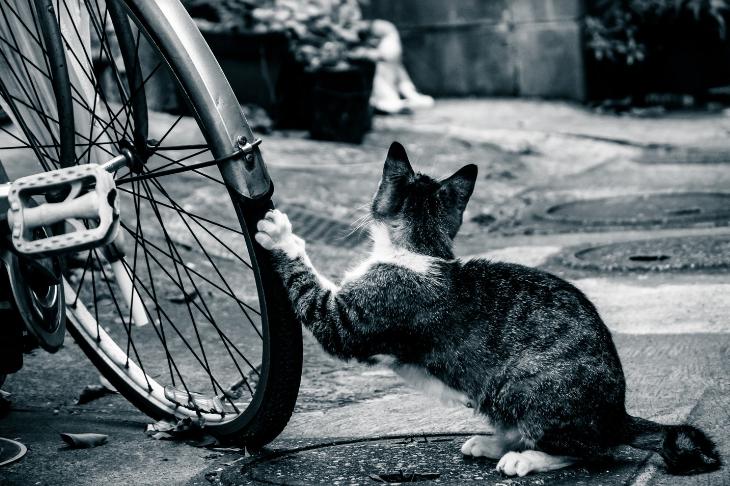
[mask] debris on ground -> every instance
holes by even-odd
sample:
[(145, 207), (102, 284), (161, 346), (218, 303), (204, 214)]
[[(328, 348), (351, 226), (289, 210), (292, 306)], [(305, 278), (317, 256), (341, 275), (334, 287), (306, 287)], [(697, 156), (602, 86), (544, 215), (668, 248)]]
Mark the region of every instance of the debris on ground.
[(118, 393), (117, 389), (106, 379), (103, 375), (99, 374), (99, 383), (111, 392)]
[(108, 436), (104, 434), (92, 433), (80, 433), (76, 434), (66, 433), (59, 433), (64, 442), (68, 445), (70, 449), (91, 448), (106, 444), (108, 441)]
[(1, 417), (10, 411), (11, 405), (10, 398), (12, 394), (0, 389), (0, 417)]
[(78, 398), (76, 405), (82, 405), (91, 402), (104, 396), (116, 393), (116, 392), (109, 389), (101, 384), (96, 385), (88, 385), (83, 389)]
[(181, 295), (173, 296), (168, 296), (168, 301), (178, 304), (189, 303), (193, 302), (199, 295), (197, 290), (194, 290), (190, 292), (185, 292)]
[(148, 424), (145, 433), (149, 436), (157, 440), (179, 440), (196, 447), (203, 447), (210, 448), (219, 445), (219, 441), (213, 436), (204, 431), (202, 420), (195, 420), (189, 417), (187, 417), (174, 422), (163, 419), (153, 424)]
[(441, 476), (440, 473), (432, 472), (421, 473), (398, 471), (397, 472), (374, 474), (370, 474), (369, 477), (374, 481), (386, 484), (398, 484), (406, 482), (415, 482), (436, 480)]

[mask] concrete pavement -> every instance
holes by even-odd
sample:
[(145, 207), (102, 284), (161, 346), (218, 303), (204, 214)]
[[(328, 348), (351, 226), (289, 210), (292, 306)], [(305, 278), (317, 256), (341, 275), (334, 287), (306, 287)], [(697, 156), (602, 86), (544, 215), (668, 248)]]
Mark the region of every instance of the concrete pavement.
[[(721, 160), (702, 164), (644, 164), (639, 159), (657, 146), (710, 147), (718, 153), (730, 152), (727, 136), (730, 119), (714, 114), (642, 119), (598, 115), (569, 104), (515, 100), (444, 100), (434, 110), (409, 117), (379, 118), (363, 147), (309, 141), (292, 132), (265, 137), (263, 149), (276, 184), (280, 203), (304, 206), (342, 220), (354, 220), (375, 189), (386, 149), (393, 138), (405, 142), (416, 168), (443, 176), (468, 162), (478, 163), (481, 175), (456, 247), (460, 256), (481, 256), (545, 267), (570, 279), (595, 302), (615, 336), (628, 381), (628, 406), (630, 413), (671, 423), (687, 420), (706, 428), (718, 441), (724, 457), (730, 456), (728, 409), (730, 329), (727, 273), (613, 273), (578, 271), (551, 264), (551, 256), (573, 245), (669, 236), (729, 234), (729, 228), (616, 229), (587, 233), (579, 231), (537, 234), (513, 231), (536, 199), (570, 199), (672, 191), (725, 191), (730, 181), (730, 165)], [(20, 439), (30, 447), (26, 458), (0, 470), (0, 477), (6, 484), (184, 484), (249, 484), (266, 481), (278, 484), (347, 483), (377, 484), (370, 474), (435, 473), (444, 484), (476, 480), (489, 484), (730, 484), (728, 469), (691, 479), (667, 476), (656, 457), (624, 450), (616, 461), (517, 480), (503, 478), (493, 473), (494, 462), (463, 460), (457, 450), (467, 434), (490, 430), (468, 410), (438, 405), (405, 387), (391, 371), (338, 362), (323, 354), (311, 337), (306, 337), (303, 381), (298, 406), (287, 429), (269, 448), (278, 455), (253, 457), (193, 448), (183, 444), (152, 440), (142, 433), (147, 419), (115, 395), (82, 406), (73, 405), (80, 388), (96, 381), (95, 371), (71, 342), (54, 357), (37, 351), (4, 388), (13, 392), (14, 411), (0, 422), (0, 436)], [(366, 251), (365, 247), (346, 249), (312, 240), (307, 245), (315, 265), (334, 278)], [(60, 451), (57, 430), (109, 432), (110, 444), (86, 451)], [(492, 216), (497, 224), (485, 226), (471, 220), (481, 214)], [(198, 199), (214, 205), (216, 194), (197, 195)], [(417, 442), (425, 434), (443, 439)], [(380, 442), (371, 439), (395, 435), (399, 438)]]

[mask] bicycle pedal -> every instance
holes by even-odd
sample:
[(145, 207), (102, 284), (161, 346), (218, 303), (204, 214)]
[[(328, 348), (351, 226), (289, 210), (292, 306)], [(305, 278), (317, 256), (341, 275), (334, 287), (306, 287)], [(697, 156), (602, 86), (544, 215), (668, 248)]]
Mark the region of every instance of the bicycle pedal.
[(165, 397), (172, 402), (178, 405), (191, 410), (207, 413), (216, 413), (223, 414), (225, 411), (221, 401), (216, 397), (208, 397), (200, 393), (182, 390), (169, 386), (164, 386)]
[[(116, 188), (113, 175), (97, 164), (86, 164), (35, 174), (17, 179), (11, 183), (8, 193), (8, 218), (13, 246), (22, 255), (46, 256), (92, 248), (107, 244), (113, 240), (118, 230), (119, 214)], [(37, 229), (64, 222), (69, 223), (72, 229), (66, 233), (47, 236)], [(58, 194), (67, 194), (60, 202), (36, 203), (34, 196), (54, 195), (54, 201), (59, 199)]]

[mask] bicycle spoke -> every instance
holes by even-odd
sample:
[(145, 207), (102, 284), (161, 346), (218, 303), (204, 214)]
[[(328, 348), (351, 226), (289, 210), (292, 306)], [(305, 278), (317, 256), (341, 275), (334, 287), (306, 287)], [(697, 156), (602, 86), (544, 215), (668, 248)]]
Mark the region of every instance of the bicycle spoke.
[[(229, 339), (225, 335), (212, 317), (212, 314), (206, 303), (204, 298), (200, 298), (205, 310), (204, 314), (211, 324), (215, 329), (219, 336), (223, 339), (223, 343), (226, 350), (235, 366), (238, 370), (242, 377), (244, 377), (243, 373), (231, 352), (228, 343)], [(226, 283), (226, 287), (231, 293), (233, 292), (229, 285), (228, 285), (218, 269), (207, 254), (206, 251), (206, 256), (211, 264), (215, 269), (222, 281)], [(146, 192), (149, 193), (149, 187), (145, 185)], [(260, 332), (254, 327), (261, 338)], [(199, 292), (197, 286), (195, 286), (195, 290)], [(187, 269), (187, 264), (183, 267)], [(245, 314), (245, 310), (241, 309)], [(139, 182), (138, 184), (138, 190), (139, 188)], [(191, 278), (191, 284), (193, 281)], [(248, 318), (251, 318), (246, 314)], [(178, 257), (180, 256), (178, 252)], [(246, 360), (247, 364), (248, 360)]]
[[(53, 118), (49, 115), (40, 111), (31, 105), (27, 104), (25, 101), (18, 98), (12, 95), (6, 95), (11, 99), (23, 105), (40, 116), (46, 118), (51, 121), (57, 125), (59, 125), (59, 121)], [(116, 154), (104, 148), (101, 149), (113, 157)], [(76, 136), (86, 140), (85, 136), (75, 131)]]
[[(244, 236), (243, 232), (237, 229), (224, 225), (220, 223), (196, 214), (190, 212), (178, 206), (177, 209), (184, 214), (194, 219), (202, 228), (208, 230), (200, 222), (208, 223), (216, 226), (238, 235)], [(176, 207), (154, 198), (148, 197), (140, 194), (139, 197), (153, 202), (158, 205), (170, 209), (176, 209)], [(130, 194), (134, 192), (120, 186), (117, 190)], [(251, 270), (251, 264), (242, 259), (240, 260)]]
[[(205, 363), (188, 342), (184, 335), (174, 323), (174, 322), (164, 310), (160, 309), (160, 313), (167, 321), (169, 325), (176, 333), (187, 349), (201, 366), (210, 376), (216, 387), (223, 389), (225, 388), (213, 377)], [(147, 286), (136, 276), (130, 273), (128, 265), (124, 265), (128, 273), (135, 283), (135, 286), (139, 286), (146, 295), (150, 296), (151, 294)], [(190, 394), (190, 391), (184, 381), (180, 372), (175, 364), (174, 358), (170, 355), (170, 362), (178, 375), (187, 393)], [(152, 324), (159, 339), (161, 339), (161, 335), (158, 331), (156, 327)], [(145, 312), (149, 311), (148, 310), (145, 304)]]
[[(150, 243), (142, 238), (143, 243), (140, 245), (145, 253), (172, 282), (180, 291), (184, 291), (184, 287), (166, 270), (164, 265), (148, 250), (146, 249), (145, 245)], [(229, 344), (230, 344), (243, 361), (249, 366), (254, 373), (258, 375), (259, 373), (255, 366), (250, 361), (238, 348), (224, 332), (219, 335)], [(151, 295), (137, 275), (134, 279), (148, 295)], [(207, 318), (208, 318), (203, 309), (194, 302), (191, 304)], [(166, 315), (164, 311), (161, 307), (157, 306), (162, 313)], [(168, 316), (168, 321), (173, 325), (174, 325)], [(191, 352), (194, 352), (190, 346), (186, 344), (190, 349)], [(198, 361), (202, 364), (202, 360)], [(209, 320), (211, 324), (213, 323)]]
[[(174, 374), (172, 369), (171, 358), (169, 350), (167, 347), (167, 341), (163, 322), (159, 305), (154, 305), (155, 308), (160, 329), (160, 335), (161, 341), (165, 350), (166, 358), (172, 386), (176, 385)], [(141, 244), (147, 269), (147, 273), (152, 290), (152, 302), (159, 302), (155, 285), (155, 281), (152, 275), (149, 257), (144, 245), (144, 241), (142, 239), (135, 241), (135, 245)], [(140, 197), (135, 198), (135, 209), (139, 223), (142, 217), (142, 210)], [(141, 236), (144, 237), (144, 231), (140, 224), (139, 231)], [(181, 382), (183, 381), (181, 377)]]
[[(39, 106), (46, 106), (41, 101), (32, 76), (31, 76), (26, 63), (21, 63), (24, 71), (27, 77), (27, 82), (34, 94)], [(13, 76), (28, 100), (32, 100), (23, 82), (19, 78), (15, 70), (11, 70)], [(21, 52), (17, 39), (13, 30), (12, 29), (8, 29), (12, 39), (14, 48), (16, 52)], [(58, 142), (49, 126), (45, 120), (41, 119), (41, 123), (45, 124), (48, 134), (52, 139), (54, 143), (58, 143)], [(0, 13), (8, 26), (11, 25), (3, 9)], [(12, 64), (1, 50), (0, 52), (8, 65), (12, 65)], [(60, 151), (56, 151), (56, 155), (60, 160)], [(28, 7), (32, 9), (34, 7)]]
[[(233, 299), (238, 303), (242, 305), (252, 312), (260, 316), (261, 315), (259, 311), (240, 299), (236, 296), (221, 287), (201, 273), (193, 269), (189, 269), (189, 271), (224, 294)], [(184, 265), (184, 263), (165, 251), (148, 239), (144, 241), (151, 247), (161, 254), (178, 264)], [(132, 230), (122, 222), (119, 225), (131, 234)]]
[[(132, 326), (130, 322), (129, 325), (125, 325), (122, 311), (118, 301), (113, 291), (110, 283), (111, 279), (107, 276), (104, 270), (103, 264), (96, 250), (92, 250), (98, 264), (101, 270), (102, 276), (106, 283), (118, 315), (122, 322), (122, 326), (129, 336), (130, 331), (128, 326)], [(147, 380), (148, 390), (152, 389), (146, 374), (144, 371), (144, 366), (135, 346), (132, 342), (132, 349), (137, 360), (137, 364), (141, 369), (145, 376), (145, 380)], [(128, 366), (129, 355), (127, 355), (127, 362), (126, 366)]]
[[(233, 429), (244, 426), (254, 407), (263, 407), (258, 388), (275, 382), (268, 369), (266, 346), (276, 345), (276, 333), (270, 335), (256, 260), (249, 249), (250, 237), (230, 197), (226, 182), (216, 166), (241, 154), (222, 142), (226, 137), (219, 125), (181, 113), (155, 115), (146, 103), (157, 99), (158, 82), (172, 80), (196, 113), (206, 114), (193, 85), (159, 42), (149, 42), (149, 25), (139, 22), (135, 11), (120, 9), (104, 0), (53, 0), (54, 16), (60, 27), (55, 40), (39, 27), (46, 19), (33, 6), (0, 0), (0, 64), (12, 66), (0, 80), (0, 94), (7, 101), (15, 127), (0, 127), (1, 150), (28, 150), (46, 171), (60, 167), (60, 154), (74, 153), (74, 163), (102, 163), (129, 149), (138, 156), (142, 166), (125, 166), (114, 173), (121, 215), (119, 235), (113, 244), (124, 256), (118, 261), (111, 250), (98, 247), (77, 252), (70, 270), (64, 269), (69, 327), (87, 354), (104, 358), (99, 368), (122, 392), (164, 415), (205, 419), (206, 424), (233, 423)], [(57, 100), (54, 82), (56, 46), (63, 50), (70, 80), (70, 95)], [(62, 125), (69, 110), (73, 113), (74, 126)], [(74, 133), (73, 147), (66, 146), (65, 131)], [(98, 223), (81, 219), (87, 230)], [(198, 205), (203, 197), (213, 202)]]
[[(230, 294), (234, 293), (230, 286), (223, 276), (220, 271), (211, 258), (204, 246), (197, 237), (181, 213), (175, 209), (179, 217), (195, 240), (198, 246), (205, 256), (208, 261), (215, 270), (218, 276), (224, 284), (226, 289)], [(241, 310), (254, 328), (259, 336), (263, 338), (263, 337), (260, 331), (255, 325), (245, 308), (239, 304)], [(156, 184), (159, 191), (174, 205), (177, 205), (174, 201), (157, 181), (153, 181), (153, 184)], [(234, 254), (228, 247), (224, 244), (225, 247)], [(217, 241), (221, 241), (216, 238)]]

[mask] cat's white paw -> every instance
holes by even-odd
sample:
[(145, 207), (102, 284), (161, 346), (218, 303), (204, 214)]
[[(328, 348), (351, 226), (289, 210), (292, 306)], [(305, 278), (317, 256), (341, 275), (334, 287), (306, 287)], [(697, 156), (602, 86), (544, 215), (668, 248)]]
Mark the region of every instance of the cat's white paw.
[(295, 258), (304, 254), (304, 241), (292, 233), (292, 227), (287, 215), (275, 209), (267, 212), (264, 218), (257, 223), (257, 232), (255, 236), (256, 241), (263, 247), (268, 250), (283, 250), (289, 258)]
[(531, 472), (545, 472), (564, 468), (576, 463), (577, 459), (573, 457), (565, 456), (554, 456), (541, 451), (533, 450), (526, 450), (521, 452), (507, 452), (499, 461), (496, 467), (496, 470), (510, 476), (516, 475), (521, 477), (526, 475)]
[(523, 477), (535, 469), (534, 465), (529, 456), (519, 452), (510, 451), (503, 455), (496, 466), (496, 470), (510, 476), (516, 476)]
[(470, 437), (462, 446), (461, 451), (463, 455), (475, 457), (486, 457), (496, 459), (502, 455), (503, 449), (498, 439), (494, 436), (477, 436)]

